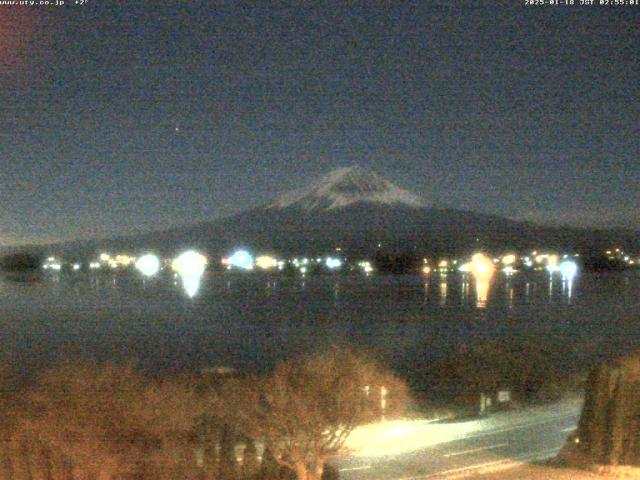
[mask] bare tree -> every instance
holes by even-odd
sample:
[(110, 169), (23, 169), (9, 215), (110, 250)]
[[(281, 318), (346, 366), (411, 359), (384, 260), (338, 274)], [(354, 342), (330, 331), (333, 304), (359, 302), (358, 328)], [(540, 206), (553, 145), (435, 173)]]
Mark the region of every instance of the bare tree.
[(356, 426), (386, 416), (390, 416), (400, 412), (406, 403), (408, 389), (405, 384), (377, 362), (368, 356), (341, 349), (332, 349), (326, 353), (278, 363), (272, 374), (263, 379), (251, 378), (229, 382), (221, 394), (221, 410), (226, 412), (227, 421), (233, 424), (237, 430), (270, 446), (277, 461), (294, 471), (299, 480), (317, 480), (321, 478), (325, 462), (341, 450), (347, 438)]
[(197, 419), (206, 407), (194, 384), (184, 379), (156, 381), (143, 377), (130, 366), (99, 365), (88, 362), (74, 365), (70, 362), (42, 374), (28, 397), (28, 403), (14, 435), (16, 466), (22, 471), (18, 478), (73, 478), (77, 480), (108, 480), (116, 478), (157, 479), (198, 478), (195, 427)]
[(142, 420), (150, 437), (154, 439), (154, 448), (147, 452), (145, 470), (149, 479), (201, 478), (202, 474), (202, 466), (198, 464), (196, 451), (201, 447), (197, 432), (198, 422), (207, 410), (209, 405), (206, 392), (200, 390), (196, 380), (189, 377), (180, 377), (176, 378), (166, 378), (160, 381), (148, 382), (145, 388), (143, 397), (132, 409), (131, 414)]
[(108, 479), (130, 473), (135, 464), (132, 457), (150, 439), (141, 437), (145, 429), (131, 424), (130, 410), (141, 398), (144, 384), (131, 367), (102, 366), (86, 363), (74, 365), (70, 362), (60, 367), (43, 372), (29, 396), (29, 403), (19, 430), (17, 434), (31, 445), (35, 442), (41, 442), (52, 451), (54, 456), (61, 458), (71, 465), (73, 477), (81, 479), (87, 478)]

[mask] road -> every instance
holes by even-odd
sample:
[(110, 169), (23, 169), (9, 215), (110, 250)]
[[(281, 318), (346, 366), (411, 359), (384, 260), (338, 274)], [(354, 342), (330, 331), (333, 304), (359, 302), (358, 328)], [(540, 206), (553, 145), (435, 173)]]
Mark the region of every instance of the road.
[(366, 426), (354, 431), (347, 443), (348, 453), (335, 460), (334, 464), (340, 471), (341, 478), (348, 480), (395, 480), (448, 479), (471, 477), (477, 474), (507, 469), (529, 462), (550, 458), (556, 455), (570, 434), (575, 430), (581, 407), (581, 399), (563, 401), (548, 406), (531, 408), (525, 410), (497, 413), (483, 419), (452, 423), (421, 421), (395, 421)]

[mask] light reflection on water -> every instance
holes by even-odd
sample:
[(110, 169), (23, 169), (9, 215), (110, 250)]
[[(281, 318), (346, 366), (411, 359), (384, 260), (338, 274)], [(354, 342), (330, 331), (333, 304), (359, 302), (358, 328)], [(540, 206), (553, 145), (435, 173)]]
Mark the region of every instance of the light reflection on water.
[(182, 287), (185, 293), (189, 298), (193, 298), (198, 292), (201, 286), (201, 281), (203, 274), (199, 273), (193, 274), (180, 274), (181, 281)]
[(440, 274), (440, 306), (442, 306), (446, 305), (447, 301), (447, 294), (448, 288), (447, 277), (448, 276)]
[[(436, 297), (440, 307), (472, 305), (479, 309), (505, 304), (510, 307), (520, 304), (542, 301), (537, 292), (538, 281), (546, 285), (547, 301), (552, 302), (560, 298), (563, 303), (570, 304), (576, 293), (576, 284), (579, 277), (566, 278), (545, 273), (526, 273), (519, 276), (500, 274), (484, 277), (458, 273), (442, 274), (414, 278), (421, 281), (418, 285), (422, 292), (422, 303), (431, 304)], [(347, 276), (290, 278), (286, 277), (271, 277), (259, 274), (233, 274), (221, 275), (208, 273), (198, 274), (174, 274), (170, 284), (188, 298), (195, 299), (202, 293), (203, 278), (214, 278), (210, 289), (222, 288), (228, 293), (241, 286), (252, 284), (253, 288), (261, 289), (265, 297), (277, 297), (279, 282), (290, 287), (295, 284), (297, 290), (304, 291), (308, 288), (315, 288), (319, 282), (330, 285), (333, 299), (336, 303), (340, 300), (342, 288), (341, 280), (346, 278), (345, 285), (348, 287), (358, 283), (365, 287), (373, 278), (373, 288), (378, 283), (395, 283), (386, 281), (395, 277), (373, 276)], [(136, 285), (141, 286), (143, 290), (149, 288), (153, 289), (166, 282), (161, 279), (144, 277), (128, 273), (110, 274), (90, 274), (67, 276), (57, 273), (46, 275), (44, 282), (48, 287), (58, 286), (62, 294), (65, 287), (81, 285), (97, 291), (108, 285), (114, 288)], [(394, 278), (410, 279), (414, 277), (409, 276), (402, 276)], [(629, 285), (629, 278), (624, 278), (625, 285)], [(454, 293), (458, 291), (457, 298), (451, 298)]]
[(491, 276), (479, 276), (475, 278), (476, 300), (476, 308), (486, 308), (488, 299), (490, 285), (491, 285)]
[(498, 271), (487, 283), (459, 274), (419, 276), (308, 276), (304, 278), (257, 274), (207, 274), (198, 278), (153, 277), (145, 280), (139, 275), (117, 274), (80, 274), (76, 276), (48, 276), (37, 285), (18, 285), (3, 281), (0, 287), (0, 350), (34, 352), (43, 357), (64, 353), (70, 342), (103, 359), (137, 357), (142, 363), (183, 365), (219, 363), (256, 368), (294, 352), (311, 351), (326, 344), (343, 342), (388, 352), (397, 364), (410, 364), (443, 354), (461, 343), (472, 344), (500, 337), (539, 338), (541, 342), (566, 345), (571, 354), (593, 352), (596, 348), (640, 343), (640, 271), (597, 275), (582, 272), (571, 281), (541, 273), (519, 273), (508, 278)]

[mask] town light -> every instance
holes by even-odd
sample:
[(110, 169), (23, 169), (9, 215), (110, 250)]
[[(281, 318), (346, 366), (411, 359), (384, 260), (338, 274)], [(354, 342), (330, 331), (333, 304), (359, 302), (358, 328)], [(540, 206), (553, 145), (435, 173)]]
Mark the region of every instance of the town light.
[(150, 277), (156, 275), (160, 269), (160, 260), (156, 255), (152, 254), (145, 254), (136, 261), (135, 266), (144, 276)]
[(373, 273), (373, 268), (370, 262), (368, 261), (362, 261), (358, 263), (358, 266), (365, 272), (363, 273), (370, 274), (372, 271)]
[(115, 261), (118, 265), (125, 266), (125, 267), (130, 265), (134, 263), (136, 258), (125, 254), (121, 254), (123, 255), (118, 255), (115, 257)]
[(248, 251), (244, 250), (238, 250), (232, 255), (227, 259), (229, 265), (233, 267), (239, 268), (245, 270), (249, 270), (253, 269), (254, 263), (254, 259), (252, 255)]
[(266, 270), (272, 269), (276, 267), (278, 263), (276, 258), (267, 255), (263, 255), (256, 258), (255, 263), (257, 267), (261, 269)]
[(342, 262), (340, 259), (332, 257), (327, 257), (325, 260), (325, 264), (328, 268), (332, 270), (340, 268), (342, 266)]
[(195, 251), (190, 250), (182, 254), (173, 260), (172, 265), (172, 269), (181, 277), (183, 289), (191, 299), (196, 294), (200, 287), (201, 278), (208, 262), (205, 256)]
[(470, 266), (470, 272), (476, 277), (489, 277), (493, 275), (495, 268), (492, 261), (485, 255), (481, 253), (477, 253), (473, 255)]
[(502, 259), (502, 263), (506, 266), (514, 264), (516, 260), (516, 255), (514, 254), (507, 254), (509, 255), (505, 255)]
[(489, 288), (491, 279), (495, 271), (495, 266), (491, 259), (482, 253), (475, 253), (469, 265), (469, 270), (472, 274), (475, 280), (476, 294), (477, 299), (476, 304), (477, 308), (484, 308), (487, 303)]
[(572, 261), (565, 261), (560, 264), (558, 268), (563, 278), (570, 280), (576, 275), (577, 271), (577, 264)]
[(183, 253), (173, 260), (172, 265), (172, 269), (181, 276), (203, 275), (208, 260), (200, 253), (191, 250)]

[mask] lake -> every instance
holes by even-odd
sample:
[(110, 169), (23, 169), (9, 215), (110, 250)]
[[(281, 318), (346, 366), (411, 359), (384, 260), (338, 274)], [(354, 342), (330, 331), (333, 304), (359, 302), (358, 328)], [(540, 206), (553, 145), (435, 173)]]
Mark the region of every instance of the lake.
[(192, 296), (186, 294), (181, 280), (167, 276), (145, 279), (133, 272), (125, 274), (97, 273), (46, 274), (41, 282), (29, 285), (3, 280), (0, 286), (0, 349), (24, 371), (36, 370), (68, 355), (84, 355), (100, 360), (136, 359), (143, 366), (153, 368), (196, 368), (208, 366), (230, 366), (245, 370), (261, 370), (294, 353), (307, 352), (333, 343), (376, 349), (400, 370), (424, 369), (431, 361), (463, 345), (472, 346), (490, 340), (525, 339), (552, 347), (569, 369), (595, 356), (640, 346), (640, 271), (595, 274), (581, 271), (571, 284), (545, 272), (522, 272), (509, 276), (498, 272), (489, 285), (475, 285), (473, 278), (457, 273), (416, 276), (341, 275), (292, 278), (262, 274), (205, 274), (199, 283), (185, 285)]

